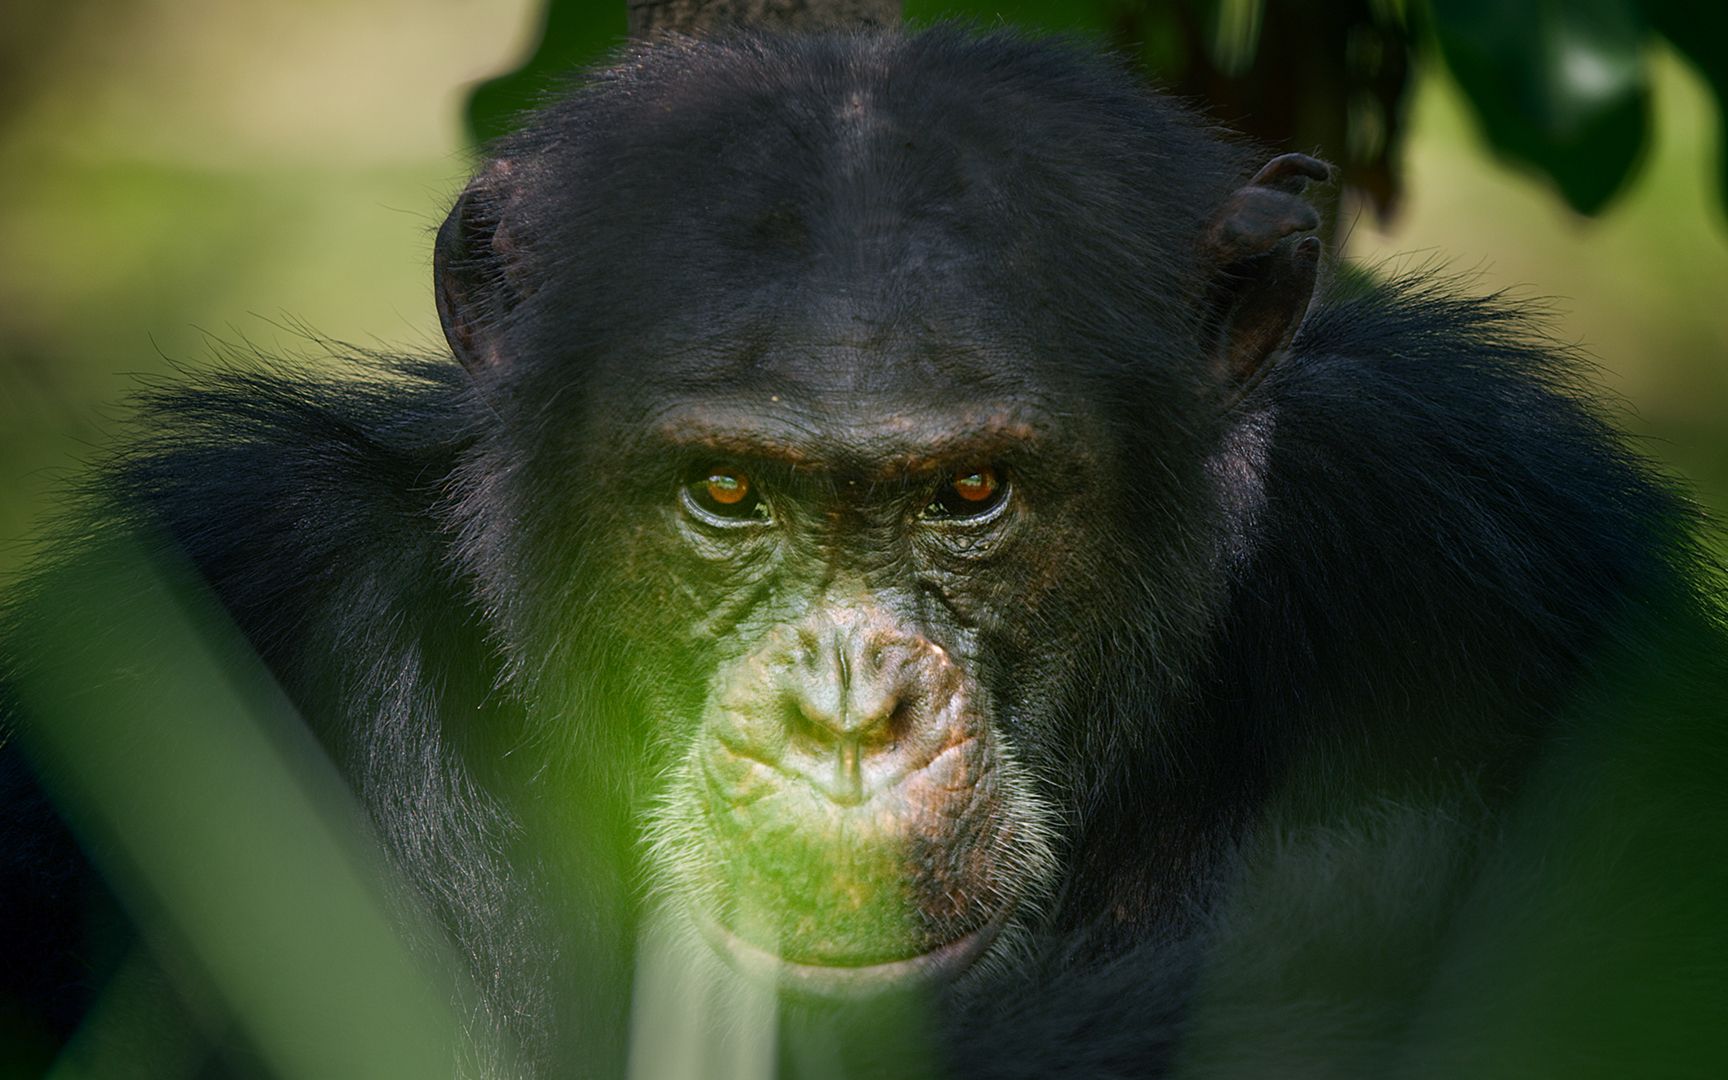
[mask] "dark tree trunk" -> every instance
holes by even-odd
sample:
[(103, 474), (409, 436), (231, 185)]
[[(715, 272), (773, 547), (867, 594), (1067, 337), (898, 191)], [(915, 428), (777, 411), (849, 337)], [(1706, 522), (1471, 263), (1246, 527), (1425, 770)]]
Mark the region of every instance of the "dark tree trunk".
[(840, 26), (882, 26), (899, 22), (902, 0), (627, 0), (630, 36), (640, 39), (659, 32), (702, 33), (726, 26), (750, 26), (803, 29)]

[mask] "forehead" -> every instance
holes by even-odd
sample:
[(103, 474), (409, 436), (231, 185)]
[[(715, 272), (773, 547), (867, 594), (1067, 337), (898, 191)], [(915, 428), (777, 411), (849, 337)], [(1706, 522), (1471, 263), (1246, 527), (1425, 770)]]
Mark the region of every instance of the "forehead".
[(520, 189), (507, 210), (530, 300), (520, 320), (523, 352), (588, 364), (609, 353), (626, 359), (627, 383), (663, 374), (660, 398), (692, 392), (682, 376), (723, 373), (734, 386), (758, 379), (880, 401), (894, 390), (982, 396), (963, 370), (980, 354), (1023, 359), (973, 373), (1026, 369), (1024, 358), (1041, 349), (1076, 360), (1107, 351), (1114, 358), (1188, 332), (1195, 297), (1194, 248), (1204, 223), (1240, 170), (1233, 149), (1114, 69), (1047, 46), (941, 35), (813, 38), (776, 52), (699, 43), (641, 52), (553, 110), (501, 150)]
[(959, 346), (933, 337), (904, 333), (857, 334), (850, 340), (805, 332), (778, 334), (767, 340), (696, 345), (639, 364), (633, 379), (620, 370), (598, 380), (589, 418), (615, 447), (666, 453), (772, 459), (800, 468), (883, 474), (917, 472), (970, 461), (1006, 459), (1050, 452), (1065, 434), (1082, 422), (1085, 405), (1050, 373), (1009, 347), (975, 342)]

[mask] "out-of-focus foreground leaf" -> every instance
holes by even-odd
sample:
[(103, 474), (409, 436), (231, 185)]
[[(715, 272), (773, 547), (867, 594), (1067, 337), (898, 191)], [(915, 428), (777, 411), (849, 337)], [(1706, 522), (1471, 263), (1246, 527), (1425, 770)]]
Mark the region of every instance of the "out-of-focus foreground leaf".
[(161, 973), (121, 970), (56, 1067), (55, 1077), (151, 1074), (167, 1031), (126, 1019), (140, 1010), (171, 1017), (163, 979), (199, 1015), (214, 1048), (245, 1048), (283, 1080), (345, 1076), (411, 1080), (448, 1074), (453, 1060), (473, 1060), (459, 1008), (467, 990), (446, 983), (436, 929), (413, 917), (406, 889), (390, 882), (385, 856), (371, 844), (359, 809), (306, 727), (189, 568), (127, 537), (109, 536), (99, 549), (36, 580), (25, 661), (15, 674), (22, 743), (50, 795), (142, 932)]
[(1536, 3), (1507, 3), (1502, 0), (1431, 0), (1432, 22), (1442, 53), (1472, 105), (1490, 143), (1506, 157), (1533, 167), (1553, 180), (1568, 203), (1581, 213), (1596, 214), (1622, 188), (1645, 145), (1649, 110), (1648, 82), (1643, 57), (1644, 18), (1632, 0), (1546, 0)]

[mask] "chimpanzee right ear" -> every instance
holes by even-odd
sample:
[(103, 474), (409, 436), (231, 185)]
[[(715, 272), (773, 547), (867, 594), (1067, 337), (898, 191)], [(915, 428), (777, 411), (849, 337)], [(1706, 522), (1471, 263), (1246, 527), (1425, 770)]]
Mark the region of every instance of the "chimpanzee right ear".
[(502, 365), (501, 330), (507, 316), (528, 294), (522, 271), (520, 246), (511, 231), (510, 208), (515, 199), (514, 167), (509, 160), (494, 160), (468, 184), (437, 233), (434, 255), (435, 299), (444, 333), (456, 357), (473, 373)]
[(1216, 213), (1204, 237), (1202, 258), (1212, 274), (1206, 340), (1221, 376), (1242, 386), (1255, 379), (1268, 359), (1288, 345), (1310, 304), (1316, 278), (1321, 241), (1311, 234), (1322, 224), (1318, 211), (1300, 195), (1308, 182), (1330, 180), (1332, 170), (1326, 163), (1303, 154), (1285, 154), (1273, 159), (1242, 187), (1236, 190)]

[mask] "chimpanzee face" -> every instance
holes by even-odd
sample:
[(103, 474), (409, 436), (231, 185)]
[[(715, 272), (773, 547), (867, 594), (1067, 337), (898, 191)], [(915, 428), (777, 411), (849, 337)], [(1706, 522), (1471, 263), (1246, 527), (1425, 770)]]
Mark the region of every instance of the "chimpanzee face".
[[(1295, 193), (1326, 166), (1287, 154), (1228, 197), (1241, 162), (1136, 97), (1108, 164), (1081, 168), (1057, 145), (1001, 150), (994, 105), (869, 64), (830, 79), (767, 67), (712, 94), (696, 68), (669, 70), (617, 98), (602, 90), (509, 145), (473, 181), (440, 231), (437, 282), (444, 330), (486, 404), (454, 526), (513, 685), (604, 787), (625, 792), (629, 825), (651, 850), (652, 888), (731, 959), (811, 990), (842, 992), (955, 972), (1051, 893), (1104, 773), (1128, 766), (1120, 748), (1147, 735), (1207, 642), (1260, 480), (1230, 405), (1293, 332), (1314, 280), (1316, 215)], [(1162, 139), (1228, 158), (1200, 170)]]
[(599, 594), (634, 598), (617, 623), (667, 770), (648, 829), (658, 876), (699, 929), (729, 959), (810, 991), (849, 992), (954, 972), (981, 952), (1022, 907), (1042, 897), (1056, 866), (1057, 793), (1023, 764), (1064, 760), (1059, 716), (1073, 707), (1078, 673), (1096, 661), (1082, 643), (1097, 636), (1096, 618), (1111, 608), (1113, 476), (1097, 416), (1022, 372), (1010, 381), (983, 356), (919, 360), (912, 348), (876, 344), (781, 347), (736, 360), (600, 381), (582, 433), (596, 483), (605, 485), (614, 538), (597, 546)]

